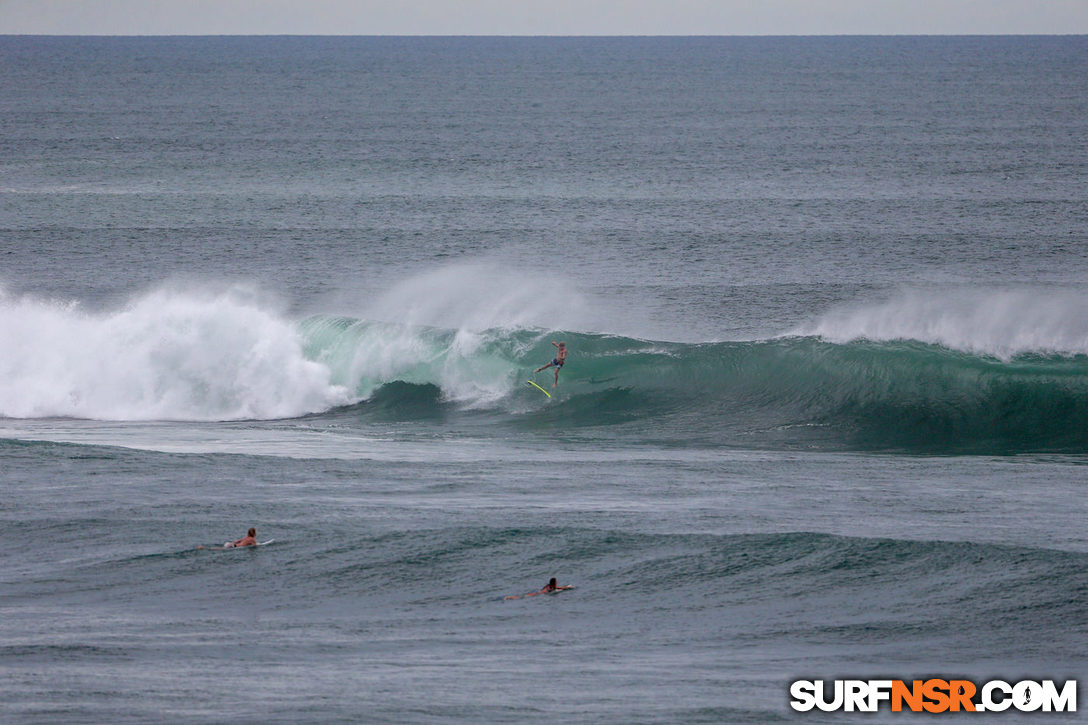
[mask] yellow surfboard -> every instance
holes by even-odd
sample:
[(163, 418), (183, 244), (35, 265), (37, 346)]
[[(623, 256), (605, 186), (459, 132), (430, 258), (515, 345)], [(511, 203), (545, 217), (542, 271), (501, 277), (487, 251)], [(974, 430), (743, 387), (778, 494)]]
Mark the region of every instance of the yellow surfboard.
[(528, 385), (534, 387), (542, 392), (549, 398), (551, 398), (550, 393), (546, 390), (533, 381), (526, 381)]

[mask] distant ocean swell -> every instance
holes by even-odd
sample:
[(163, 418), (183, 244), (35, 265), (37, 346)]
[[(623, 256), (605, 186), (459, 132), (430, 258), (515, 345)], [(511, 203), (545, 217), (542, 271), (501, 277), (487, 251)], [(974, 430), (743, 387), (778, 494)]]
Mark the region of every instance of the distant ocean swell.
[[(565, 428), (626, 425), (633, 436), (694, 445), (755, 446), (969, 453), (976, 452), (1088, 452), (1088, 354), (1063, 339), (1065, 349), (1020, 350), (1005, 356), (913, 339), (836, 339), (827, 331), (762, 340), (704, 343), (655, 342), (611, 335), (547, 331), (520, 327), (460, 330), (320, 315), (293, 324), (253, 299), (233, 291), (205, 297), (158, 292), (114, 313), (88, 314), (71, 305), (6, 299), (0, 307), (0, 329), (9, 345), (0, 362), (0, 416), (15, 418), (69, 417), (112, 420), (221, 420), (290, 418), (306, 415), (345, 415), (361, 421), (482, 418), (501, 426), (560, 424)], [(563, 338), (572, 350), (555, 396), (549, 400), (523, 383), (555, 353), (550, 341)], [(550, 389), (551, 370), (534, 378)]]

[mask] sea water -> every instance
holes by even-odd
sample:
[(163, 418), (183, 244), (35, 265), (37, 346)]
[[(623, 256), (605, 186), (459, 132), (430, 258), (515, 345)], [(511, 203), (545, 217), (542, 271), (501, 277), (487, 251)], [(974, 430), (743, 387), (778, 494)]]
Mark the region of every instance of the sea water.
[[(846, 38), (1, 38), (0, 62), (0, 719), (16, 722), (491, 722), (543, 716), (578, 722), (816, 722), (836, 716), (792, 711), (788, 684), (797, 679), (886, 678), (1069, 679), (1083, 676), (1088, 650), (1088, 236), (1088, 40), (1082, 37)], [(242, 536), (250, 525), (275, 544), (256, 550), (197, 550)], [(509, 602), (555, 577), (575, 591)], [(554, 389), (551, 368), (555, 340), (571, 350)]]

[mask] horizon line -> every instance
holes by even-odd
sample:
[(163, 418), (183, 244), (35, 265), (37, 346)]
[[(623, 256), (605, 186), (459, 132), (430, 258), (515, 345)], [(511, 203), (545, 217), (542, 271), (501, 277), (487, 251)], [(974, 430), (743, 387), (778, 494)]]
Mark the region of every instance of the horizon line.
[(431, 33), (207, 33), (90, 33), (0, 32), (0, 37), (77, 37), (110, 38), (130, 37), (135, 38), (167, 37), (182, 38), (230, 38), (253, 37), (273, 38), (280, 37), (311, 38), (510, 38), (522, 39), (535, 38), (762, 38), (869, 37), (1087, 37), (1088, 32), (1050, 33), (971, 33), (936, 32), (930, 33), (761, 33), (705, 34), (694, 33), (642, 34), (627, 33), (613, 34), (575, 34)]

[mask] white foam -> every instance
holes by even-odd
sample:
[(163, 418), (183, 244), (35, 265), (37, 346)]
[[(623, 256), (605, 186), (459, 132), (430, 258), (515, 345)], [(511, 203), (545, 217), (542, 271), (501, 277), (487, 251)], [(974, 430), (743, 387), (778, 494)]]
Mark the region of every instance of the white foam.
[(409, 325), (427, 325), (446, 329), (478, 332), (490, 329), (536, 327), (571, 330), (582, 329), (587, 305), (585, 298), (565, 279), (542, 272), (514, 271), (486, 261), (453, 264), (402, 280), (362, 310), (364, 318), (391, 321)]
[(305, 358), (296, 327), (243, 288), (214, 292), (162, 289), (135, 298), (123, 309), (97, 313), (86, 312), (75, 303), (0, 296), (0, 416), (21, 418), (70, 417), (110, 420), (226, 420), (294, 417), (348, 402), (347, 390), (331, 383), (328, 367)]
[(361, 320), (382, 320), (391, 324), (364, 324), (350, 351), (340, 350), (329, 361), (336, 380), (352, 388), (357, 395), (367, 398), (378, 385), (394, 381), (437, 384), (445, 398), (471, 407), (493, 405), (522, 384), (519, 373), (548, 361), (524, 359), (527, 349), (514, 348), (512, 338), (505, 338), (506, 348), (489, 344), (506, 332), (536, 327), (543, 338), (547, 329), (581, 329), (589, 304), (568, 280), (545, 273), (514, 270), (488, 260), (449, 264), (402, 280), (357, 311)]
[(934, 290), (911, 289), (902, 291), (885, 302), (844, 306), (831, 311), (813, 323), (794, 330), (791, 334), (819, 336), (833, 342), (846, 342), (862, 339), (878, 341), (912, 340), (1005, 359), (1026, 353), (1069, 355), (1088, 354), (1088, 292), (1079, 289), (1040, 287), (1033, 288), (952, 289)]
[(395, 381), (439, 386), (445, 399), (471, 406), (489, 405), (510, 394), (517, 374), (525, 365), (503, 340), (495, 346), (493, 335), (503, 335), (501, 331), (486, 332), (454, 331), (411, 325), (360, 321), (348, 330), (337, 330), (330, 337), (317, 330), (327, 348), (319, 355), (332, 371), (334, 381), (352, 390), (357, 397), (367, 398), (381, 385)]

